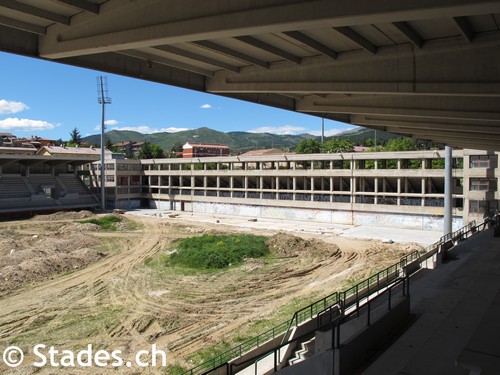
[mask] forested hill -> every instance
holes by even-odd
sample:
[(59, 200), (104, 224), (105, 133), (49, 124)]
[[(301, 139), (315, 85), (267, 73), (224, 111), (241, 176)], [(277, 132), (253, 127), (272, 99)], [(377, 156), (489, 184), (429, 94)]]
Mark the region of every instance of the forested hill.
[[(305, 139), (317, 139), (319, 138), (309, 134), (291, 135), (279, 135), (267, 133), (227, 132), (221, 132), (207, 128), (199, 128), (197, 129), (171, 133), (163, 132), (165, 133), (144, 134), (132, 131), (123, 131), (113, 130), (106, 133), (105, 137), (110, 139), (112, 143), (117, 143), (123, 141), (147, 141), (153, 144), (158, 144), (163, 150), (170, 150), (174, 144), (185, 144), (186, 142), (203, 143), (218, 143), (227, 145), (232, 152), (245, 152), (250, 150), (272, 148), (279, 148), (285, 150), (293, 150), (299, 142)], [(94, 135), (82, 138), (82, 141), (92, 143), (97, 145), (100, 144), (100, 135)]]
[[(310, 134), (290, 135), (281, 135), (266, 133), (253, 133), (237, 131), (235, 132), (221, 132), (204, 127), (196, 129), (172, 133), (162, 132), (164, 133), (144, 134), (138, 132), (113, 130), (106, 133), (106, 139), (110, 139), (111, 143), (117, 143), (123, 141), (147, 141), (153, 144), (158, 144), (163, 150), (171, 150), (174, 144), (179, 144), (183, 145), (187, 142), (204, 143), (218, 143), (227, 145), (232, 152), (244, 152), (257, 149), (279, 148), (285, 150), (294, 150), (298, 143), (305, 139), (314, 139), (319, 140), (320, 138)], [(350, 140), (354, 145), (367, 145), (372, 146), (376, 138), (378, 144), (384, 143), (388, 140), (400, 136), (384, 132), (359, 127), (345, 132), (338, 133), (337, 137)], [(91, 143), (96, 145), (100, 145), (100, 135), (92, 135), (87, 137), (82, 138), (82, 141)]]

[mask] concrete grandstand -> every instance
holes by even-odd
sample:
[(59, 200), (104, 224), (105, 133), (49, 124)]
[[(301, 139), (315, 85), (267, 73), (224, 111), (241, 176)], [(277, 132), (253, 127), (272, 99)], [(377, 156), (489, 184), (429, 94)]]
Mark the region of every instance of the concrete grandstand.
[(30, 216), (36, 213), (52, 212), (62, 210), (85, 209), (92, 209), (98, 207), (99, 201), (95, 195), (88, 189), (78, 174), (78, 170), (81, 166), (96, 160), (96, 156), (56, 156), (0, 154), (0, 217), (11, 218), (21, 216)]

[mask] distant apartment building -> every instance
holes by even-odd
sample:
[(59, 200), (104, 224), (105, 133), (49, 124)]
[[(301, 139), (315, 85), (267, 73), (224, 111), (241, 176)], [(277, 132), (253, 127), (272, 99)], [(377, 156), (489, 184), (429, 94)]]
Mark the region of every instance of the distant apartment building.
[[(381, 225), (420, 229), (441, 229), (444, 212), (444, 151), (409, 151), (405, 152), (367, 152), (328, 154), (283, 154), (217, 157), (134, 160), (108, 160), (106, 168), (106, 191), (109, 207), (122, 208), (147, 207), (182, 211), (303, 220), (345, 224)], [(453, 215), (454, 227), (459, 227), (465, 222), (482, 217), (499, 208), (498, 176), (498, 153), (469, 150), (453, 150)], [(99, 169), (94, 162), (93, 172), (98, 182)]]
[(182, 158), (208, 157), (223, 156), (229, 156), (229, 147), (225, 145), (219, 144), (197, 143), (189, 143), (189, 142), (183, 145)]
[(112, 147), (118, 149), (129, 158), (136, 157), (137, 157), (139, 151), (144, 144), (144, 142), (140, 141), (122, 141), (112, 145)]

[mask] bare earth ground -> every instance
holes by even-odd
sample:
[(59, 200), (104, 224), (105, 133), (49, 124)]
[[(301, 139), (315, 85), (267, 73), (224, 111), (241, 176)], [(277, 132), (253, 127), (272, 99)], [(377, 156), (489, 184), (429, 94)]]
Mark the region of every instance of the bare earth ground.
[(104, 232), (92, 224), (79, 224), (77, 220), (97, 216), (89, 212), (42, 215), (29, 220), (0, 222), (0, 353), (9, 345), (17, 345), (25, 351), (24, 365), (10, 370), (0, 358), (0, 373), (27, 374), (68, 373), (72, 374), (95, 373), (153, 374), (166, 373), (166, 369), (117, 368), (100, 368), (96, 371), (77, 367), (69, 369), (36, 368), (29, 364), (39, 359), (30, 352), (34, 345), (43, 344), (61, 349), (79, 351), (91, 344), (97, 349), (122, 350), (124, 360), (131, 360), (137, 351), (151, 348), (151, 343), (166, 351), (169, 365), (180, 364), (189, 369), (194, 353), (223, 341), (233, 342), (237, 337), (252, 337), (275, 324), (290, 318), (293, 311), (393, 264), (405, 253), (420, 248), (415, 244), (390, 244), (372, 240), (359, 240), (310, 234), (297, 236), (271, 230), (240, 228), (248, 232), (269, 236), (274, 259), (250, 260), (241, 266), (218, 272), (181, 272), (161, 265), (161, 257), (175, 240), (207, 232), (234, 233), (238, 228), (212, 223), (187, 222), (175, 217), (158, 218), (126, 215), (126, 219), (139, 223), (138, 229), (130, 230), (123, 224), (118, 232)]

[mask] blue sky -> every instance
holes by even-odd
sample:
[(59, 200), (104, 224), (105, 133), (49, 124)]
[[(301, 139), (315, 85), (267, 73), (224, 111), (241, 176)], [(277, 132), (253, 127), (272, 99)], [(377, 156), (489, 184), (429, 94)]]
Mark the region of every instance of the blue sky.
[[(135, 130), (142, 133), (169, 132), (206, 127), (225, 132), (234, 131), (263, 132), (279, 134), (292, 134), (309, 133), (320, 136), (322, 119), (315, 117), (223, 97), (135, 79), (0, 52), (0, 132), (12, 133), (19, 137), (29, 137), (33, 135), (51, 139), (70, 139), (70, 131), (76, 127), (82, 136), (100, 133), (101, 113), (97, 98), (96, 76), (107, 76), (109, 94), (113, 104), (106, 106), (106, 117), (107, 129)], [(325, 120), (325, 135), (329, 136), (352, 127), (351, 125)]]

